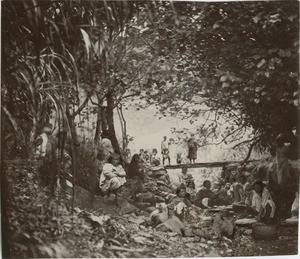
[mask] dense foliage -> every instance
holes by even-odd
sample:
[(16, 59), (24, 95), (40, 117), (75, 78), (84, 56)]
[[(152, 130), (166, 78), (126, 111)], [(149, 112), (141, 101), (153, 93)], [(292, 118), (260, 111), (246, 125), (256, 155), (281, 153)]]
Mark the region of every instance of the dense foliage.
[[(216, 139), (215, 133), (222, 131), (221, 142), (228, 142), (239, 139), (245, 134), (247, 127), (254, 130), (248, 141), (254, 143), (259, 143), (263, 146), (270, 144), (279, 133), (288, 132), (294, 127), (298, 127), (299, 98), (298, 85), (298, 49), (299, 45), (298, 36), (298, 2), (278, 2), (196, 3), (175, 3), (171, 9), (167, 4), (159, 9), (161, 18), (150, 22), (148, 33), (148, 37), (155, 37), (159, 57), (157, 62), (160, 72), (153, 74), (149, 81), (151, 86), (147, 94), (151, 97), (150, 103), (158, 103), (163, 114), (169, 113), (191, 119), (191, 124), (200, 117), (207, 118), (205, 125), (200, 128), (204, 142), (210, 134)], [(222, 129), (225, 122), (228, 127)]]
[[(121, 148), (125, 149), (128, 142), (124, 120), (121, 109), (126, 102), (126, 98), (135, 96), (141, 99), (140, 106), (157, 104), (163, 116), (169, 114), (190, 119), (191, 124), (200, 117), (206, 121), (199, 128), (202, 144), (216, 143), (246, 140), (240, 137), (254, 129), (245, 142), (268, 146), (279, 133), (289, 131), (298, 125), (298, 11), (298, 3), (282, 1), (273, 2), (199, 3), (144, 2), (42, 1), (3, 1), (3, 33), (2, 56), (3, 60), (2, 75), (2, 112), (5, 117), (3, 130), (8, 141), (14, 138), (9, 127), (13, 127), (16, 132), (17, 143), (31, 142), (40, 126), (54, 116), (58, 125), (69, 128), (71, 137), (76, 138), (76, 117), (81, 116), (80, 121), (91, 114), (98, 116), (97, 123), (93, 127), (96, 141), (101, 131), (109, 129), (115, 151), (120, 152), (114, 128), (113, 110), (118, 109), (122, 124), (124, 142)], [(81, 115), (85, 109), (92, 112)]]

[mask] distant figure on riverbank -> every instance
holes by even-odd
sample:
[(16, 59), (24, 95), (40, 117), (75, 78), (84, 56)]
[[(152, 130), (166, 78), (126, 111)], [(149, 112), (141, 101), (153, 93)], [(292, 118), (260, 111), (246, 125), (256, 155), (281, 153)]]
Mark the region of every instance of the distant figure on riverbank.
[(179, 176), (179, 184), (184, 184), (182, 185), (186, 186), (186, 181), (188, 178), (187, 168), (185, 167), (183, 167), (181, 171), (181, 174)]
[(144, 153), (144, 149), (140, 149), (139, 154), (140, 158), (143, 160)]
[(178, 153), (176, 157), (176, 160), (177, 164), (181, 164), (182, 162), (182, 158), (180, 153)]
[(194, 135), (192, 135), (190, 139), (188, 141), (188, 159), (189, 159), (191, 164), (196, 162), (197, 156), (197, 143), (194, 138)]
[(160, 164), (160, 158), (157, 156), (158, 152), (156, 148), (155, 147), (152, 151), (152, 152), (150, 156), (150, 160), (151, 166), (159, 166)]
[(129, 164), (131, 161), (132, 157), (130, 149), (126, 149), (124, 159), (127, 164)]
[(168, 137), (164, 136), (163, 141), (161, 143), (161, 152), (163, 161), (163, 165), (165, 164), (165, 160), (167, 159), (169, 163), (170, 166), (170, 159), (169, 144), (167, 140), (167, 138)]

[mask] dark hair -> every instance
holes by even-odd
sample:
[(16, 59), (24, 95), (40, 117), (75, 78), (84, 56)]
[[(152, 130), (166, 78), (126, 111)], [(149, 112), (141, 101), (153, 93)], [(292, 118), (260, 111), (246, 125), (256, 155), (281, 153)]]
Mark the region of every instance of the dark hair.
[(176, 191), (176, 195), (178, 196), (181, 190), (184, 190), (182, 189), (186, 190), (186, 187), (181, 186), (177, 188)]
[(120, 156), (117, 154), (113, 153), (113, 155), (112, 153), (108, 159), (108, 163), (111, 163), (113, 159), (117, 158), (120, 162)]
[(241, 175), (238, 177), (244, 179), (242, 180), (247, 180), (246, 176), (245, 175)]
[(203, 186), (207, 187), (206, 186), (209, 182), (210, 184), (212, 183), (208, 180), (206, 180), (203, 182)]
[(139, 154), (135, 154), (132, 156), (131, 163), (131, 164), (135, 162), (139, 161), (140, 157)]
[(254, 190), (255, 185), (257, 185), (261, 186), (262, 190), (263, 189), (265, 185), (264, 184), (262, 181), (258, 180), (259, 181), (255, 181), (252, 186)]

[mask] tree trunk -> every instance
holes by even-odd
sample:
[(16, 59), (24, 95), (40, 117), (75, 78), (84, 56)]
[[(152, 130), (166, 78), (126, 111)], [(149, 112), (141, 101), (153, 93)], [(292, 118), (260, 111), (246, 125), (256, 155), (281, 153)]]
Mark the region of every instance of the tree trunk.
[(72, 169), (73, 177), (72, 186), (73, 184), (72, 193), (72, 212), (74, 208), (75, 196), (75, 189), (77, 176), (78, 160), (78, 150), (79, 144), (78, 140), (75, 126), (74, 117), (70, 116), (70, 114), (71, 113), (67, 112), (67, 116), (69, 127), (70, 132), (69, 132), (71, 136), (70, 137), (70, 146), (72, 162)]
[(102, 122), (103, 107), (102, 107), (100, 102), (101, 102), (99, 95), (97, 95), (98, 103), (97, 119), (95, 133), (94, 138), (94, 142), (96, 146), (97, 148), (98, 146), (98, 145), (100, 137)]
[(114, 102), (113, 95), (110, 91), (107, 95), (107, 117), (106, 117), (107, 119), (109, 138), (112, 144), (113, 148), (116, 153), (121, 155), (121, 152), (118, 141), (116, 137), (115, 129), (114, 124), (114, 114), (113, 116)]

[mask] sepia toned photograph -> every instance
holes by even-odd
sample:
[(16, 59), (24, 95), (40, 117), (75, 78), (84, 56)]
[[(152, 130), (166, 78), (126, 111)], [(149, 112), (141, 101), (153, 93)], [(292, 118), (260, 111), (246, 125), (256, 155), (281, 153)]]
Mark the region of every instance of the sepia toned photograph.
[(299, 1), (225, 1), (39, 0), (1, 0), (1, 256), (8, 259), (19, 258), (133, 258), (248, 257), (299, 256), (298, 236), (300, 159), (299, 154), (299, 110), (300, 106), (299, 69)]

